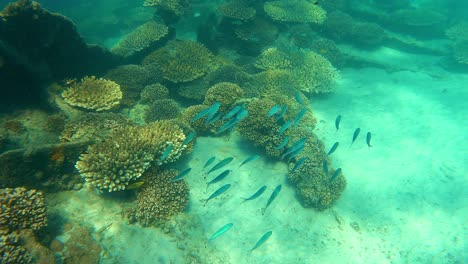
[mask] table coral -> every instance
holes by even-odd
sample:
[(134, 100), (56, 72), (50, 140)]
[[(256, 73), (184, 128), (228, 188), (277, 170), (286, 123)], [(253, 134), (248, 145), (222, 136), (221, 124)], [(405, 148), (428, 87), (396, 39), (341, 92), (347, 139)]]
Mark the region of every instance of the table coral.
[(169, 31), (167, 26), (163, 24), (154, 21), (150, 21), (138, 27), (130, 33), (124, 36), (111, 50), (114, 54), (120, 55), (125, 57), (129, 57), (135, 53), (143, 50), (149, 47), (167, 35)]
[(230, 1), (222, 4), (218, 6), (216, 10), (218, 14), (219, 14), (225, 17), (241, 20), (249, 20), (254, 18), (256, 14), (256, 10), (248, 5), (247, 1), (243, 0), (232, 0)]
[(112, 81), (108, 80), (102, 78), (98, 79), (94, 76), (88, 76), (83, 78), (80, 82), (73, 83), (61, 94), (66, 103), (89, 110), (100, 111), (108, 110), (118, 105), (123, 95), (118, 84)]
[(144, 226), (148, 226), (154, 224), (159, 224), (166, 221), (171, 217), (184, 210), (188, 203), (189, 199), (189, 189), (187, 183), (183, 180), (171, 182), (172, 179), (177, 176), (179, 172), (175, 170), (165, 170), (161, 172), (157, 172), (154, 169), (145, 174), (144, 179), (145, 183), (137, 195), (137, 208), (130, 212), (129, 217), (131, 222), (137, 221)]
[(0, 208), (0, 229), (16, 230), (29, 228), (35, 230), (39, 230), (47, 226), (47, 212), (44, 197), (42, 192), (33, 189), (29, 190), (23, 187), (11, 188), (0, 189), (0, 204), (2, 205)]
[(325, 21), (326, 17), (326, 11), (319, 6), (304, 0), (282, 0), (278, 1), (265, 2), (264, 7), (264, 11), (274, 20), (289, 22), (310, 23), (314, 23), (321, 24)]
[[(179, 158), (187, 146), (181, 144), (186, 139), (183, 131), (173, 122), (166, 120), (151, 123), (142, 127), (134, 126), (119, 127), (112, 131), (107, 138), (89, 147), (86, 153), (81, 154), (76, 166), (82, 177), (93, 186), (103, 190), (112, 191), (124, 190), (130, 182), (140, 177), (152, 164), (160, 165), (166, 163), (173, 162)], [(161, 159), (163, 154), (167, 149), (172, 144), (172, 149), (166, 158)]]
[(163, 9), (174, 13), (175, 15), (180, 16), (187, 12), (190, 9), (191, 5), (191, 0), (145, 0), (145, 1), (142, 6), (155, 7), (159, 7)]

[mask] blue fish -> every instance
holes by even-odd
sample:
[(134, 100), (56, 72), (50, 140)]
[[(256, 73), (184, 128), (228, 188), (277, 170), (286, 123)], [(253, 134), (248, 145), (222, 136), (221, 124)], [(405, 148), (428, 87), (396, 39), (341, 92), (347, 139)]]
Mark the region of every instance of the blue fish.
[(307, 110), (306, 108), (302, 108), (298, 114), (297, 114), (295, 119), (294, 122), (294, 126), (297, 126), (298, 124), (305, 114)]
[(203, 168), (205, 168), (214, 162), (216, 158), (217, 157), (213, 156), (209, 158), (206, 162)]
[(339, 142), (335, 142), (334, 144), (327, 154), (328, 155), (329, 155), (333, 154), (338, 147), (339, 146)]
[(219, 109), (221, 105), (219, 102), (215, 102), (210, 108), (210, 112), (209, 110), (207, 117), (207, 120), (211, 120), (214, 117), (217, 112), (218, 114)]
[(180, 180), (184, 178), (191, 170), (191, 168), (188, 168), (186, 169), (177, 175), (176, 177), (171, 180), (171, 182), (175, 182)]
[(330, 182), (334, 181), (339, 174), (340, 174), (342, 170), (343, 169), (339, 168), (338, 169), (334, 171), (334, 172), (330, 178)]
[(194, 122), (202, 118), (211, 114), (214, 115), (219, 109), (221, 104), (219, 102), (215, 102), (214, 104), (207, 108), (201, 111), (191, 119), (191, 122)]
[(296, 157), (304, 148), (304, 145), (301, 145), (300, 147), (292, 152), (289, 153), (289, 157), (287, 163), (290, 163), (292, 159)]
[(247, 163), (254, 161), (260, 158), (260, 155), (253, 155), (249, 157), (242, 162), (239, 166), (240, 167)]
[(216, 177), (206, 184), (208, 185), (218, 182), (224, 179), (232, 170), (226, 170), (224, 171)]
[(281, 106), (277, 105), (273, 106), (268, 112), (268, 117), (270, 117), (274, 115), (280, 110), (281, 110)]
[(288, 155), (300, 149), (302, 150), (304, 147), (305, 141), (306, 143), (307, 138), (304, 137), (295, 142), (281, 157), (281, 159), (282, 159)]
[(297, 169), (303, 165), (306, 160), (306, 157), (302, 157), (304, 158), (299, 159), (295, 164), (293, 168), (290, 173), (294, 173)]
[(323, 170), (323, 171), (325, 174), (326, 175), (330, 174), (329, 173), (328, 164), (326, 160), (324, 161), (323, 162), (323, 166), (322, 164)]
[(277, 186), (272, 193), (268, 201), (267, 202), (266, 206), (262, 209), (262, 214), (263, 216), (265, 212), (269, 205), (273, 202), (280, 192), (282, 188), (282, 186), (281, 184)]
[(244, 105), (238, 105), (236, 106), (227, 113), (222, 119), (223, 120), (229, 119), (230, 118), (234, 116), (241, 110), (244, 108)]
[(335, 120), (335, 123), (336, 131), (338, 131), (340, 127), (340, 123), (342, 116), (340, 115), (338, 115)]
[(163, 161), (168, 157), (170, 153), (173, 149), (173, 145), (171, 144), (170, 144), (163, 153), (161, 157), (160, 158), (161, 163)]
[(245, 200), (241, 203), (241, 204), (247, 201), (249, 201), (257, 198), (262, 194), (263, 194), (267, 187), (267, 186), (263, 185), (265, 186), (263, 186), (257, 190), (254, 194), (247, 198), (241, 198)]
[(236, 116), (236, 120), (239, 121), (240, 121), (247, 117), (249, 112), (248, 111), (247, 109), (242, 109)]
[(217, 190), (212, 194), (209, 197), (205, 202), (204, 207), (205, 207), (209, 200), (213, 199), (214, 198), (215, 198), (220, 195), (226, 191), (230, 188), (231, 184), (228, 184), (224, 185)]
[(276, 147), (273, 149), (278, 150), (284, 147), (288, 144), (290, 138), (289, 136), (285, 136), (285, 137), (281, 143)]
[(255, 245), (248, 253), (252, 253), (251, 252), (259, 247), (267, 241), (272, 234), (272, 231), (269, 231), (265, 233), (258, 241)]
[(355, 141), (359, 135), (360, 131), (360, 128), (356, 128), (353, 134), (353, 136), (351, 144), (352, 145)]
[(291, 126), (292, 122), (293, 121), (289, 120), (285, 122), (280, 128), (278, 134), (278, 136), (281, 136), (283, 133), (284, 132)]
[(373, 147), (370, 142), (371, 142), (371, 132), (367, 132), (366, 138), (366, 142), (368, 146), (368, 148)]
[(219, 111), (216, 115), (212, 116), (208, 116), (206, 120), (205, 121), (205, 125), (207, 126), (214, 123), (215, 122), (219, 120), (222, 115), (221, 111), (220, 113)]
[(233, 158), (234, 157), (229, 157), (224, 159), (219, 162), (208, 171), (207, 174), (211, 174), (210, 173), (225, 166), (231, 162), (232, 162)]
[(225, 225), (215, 232), (208, 240), (211, 241), (216, 238), (220, 236), (229, 230), (233, 225), (233, 223), (229, 223)]
[(233, 128), (236, 124), (240, 121), (235, 118), (229, 120), (218, 129), (219, 130), (214, 133), (218, 135), (228, 130)]
[(300, 105), (305, 106), (305, 104), (302, 98), (302, 96), (300, 92), (298, 91), (296, 91), (295, 96), (296, 101), (300, 104)]
[(193, 130), (186, 138), (183, 142), (182, 145), (188, 145), (192, 140), (195, 136), (196, 134)]
[(283, 118), (283, 117), (288, 109), (288, 105), (284, 105), (283, 107), (282, 105), (281, 111), (280, 113), (275, 115), (276, 119), (276, 121), (277, 121)]

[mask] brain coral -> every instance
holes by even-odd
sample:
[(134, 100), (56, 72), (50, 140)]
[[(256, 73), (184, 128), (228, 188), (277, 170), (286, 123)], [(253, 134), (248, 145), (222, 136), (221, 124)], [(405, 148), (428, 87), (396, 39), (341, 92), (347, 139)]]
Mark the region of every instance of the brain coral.
[(216, 84), (209, 88), (205, 96), (204, 104), (209, 106), (216, 102), (221, 102), (220, 112), (224, 112), (232, 107), (236, 102), (238, 100), (242, 97), (244, 93), (242, 89), (236, 84), (228, 82), (222, 82), (217, 84)]
[(319, 6), (304, 0), (282, 0), (278, 1), (265, 2), (264, 7), (264, 11), (274, 20), (289, 22), (312, 23), (322, 24), (326, 18), (326, 11)]
[(47, 226), (47, 213), (45, 201), (42, 192), (33, 189), (29, 190), (23, 187), (11, 188), (0, 189), (0, 229), (16, 230), (21, 229), (28, 229), (39, 230), (46, 226)]
[(123, 97), (120, 87), (117, 83), (101, 78), (97, 80), (95, 76), (85, 77), (79, 82), (74, 83), (62, 93), (65, 102), (73, 106), (77, 106), (85, 109), (97, 111), (101, 111), (110, 109), (115, 106), (119, 105), (120, 101)]
[(204, 46), (198, 42), (190, 41), (171, 41), (164, 47), (151, 53), (145, 58), (143, 62), (145, 65), (156, 64), (161, 71), (164, 78), (174, 83), (187, 82), (192, 81), (206, 74), (211, 70), (213, 59), (212, 53)]
[[(185, 139), (184, 133), (177, 125), (172, 122), (164, 120), (152, 123), (142, 127), (134, 126), (119, 127), (112, 131), (107, 138), (93, 145), (89, 146), (87, 153), (81, 154), (76, 166), (83, 178), (92, 185), (100, 189), (111, 191), (124, 190), (129, 183), (138, 178), (155, 162), (159, 165), (165, 163), (172, 162), (178, 159), (187, 146), (181, 144)], [(169, 154), (165, 159), (161, 160), (162, 155), (172, 144), (172, 149)]]
[(246, 1), (242, 0), (233, 0), (228, 2), (227, 2), (220, 5), (216, 8), (217, 13), (225, 17), (242, 20), (249, 20), (254, 18), (256, 14), (256, 10), (254, 8), (250, 7)]
[(177, 170), (165, 170), (159, 173), (154, 170), (152, 170), (145, 174), (144, 179), (145, 183), (137, 195), (137, 208), (131, 212), (130, 211), (129, 217), (131, 221), (136, 220), (144, 226), (148, 226), (154, 224), (159, 224), (166, 221), (171, 217), (184, 210), (188, 204), (189, 188), (184, 180), (173, 182), (170, 181), (179, 174)]
[(150, 21), (138, 27), (130, 33), (124, 36), (122, 40), (117, 43), (112, 49), (111, 51), (116, 54), (126, 57), (130, 56), (137, 52), (149, 47), (156, 42), (168, 34), (168, 27), (165, 25), (154, 21)]

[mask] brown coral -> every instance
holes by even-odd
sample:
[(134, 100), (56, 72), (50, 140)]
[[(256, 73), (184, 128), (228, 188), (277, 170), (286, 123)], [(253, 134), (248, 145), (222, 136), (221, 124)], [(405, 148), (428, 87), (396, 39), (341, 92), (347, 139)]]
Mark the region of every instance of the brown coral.
[(47, 226), (47, 212), (44, 197), (42, 192), (33, 189), (29, 190), (23, 187), (11, 188), (0, 189), (0, 204), (2, 205), (0, 208), (0, 229), (18, 230), (19, 229), (28, 229), (39, 230)]
[(219, 112), (224, 112), (234, 106), (237, 100), (241, 99), (244, 93), (241, 87), (234, 83), (226, 82), (223, 82), (216, 84), (209, 88), (205, 96), (204, 105), (211, 105), (217, 102), (221, 103)]
[(0, 228), (0, 254), (1, 258), (0, 263), (10, 264), (18, 263), (25, 264), (34, 263), (31, 256), (27, 250), (23, 245), (17, 232), (9, 232)]
[(306, 1), (300, 0), (280, 0), (278, 1), (265, 2), (264, 7), (264, 11), (274, 20), (289, 22), (312, 23), (322, 24), (326, 18), (326, 11), (319, 6)]
[(169, 92), (168, 88), (161, 84), (158, 83), (145, 86), (143, 90), (141, 91), (140, 95), (140, 99), (141, 103), (149, 103), (162, 99), (167, 99), (169, 96)]
[(118, 84), (112, 81), (108, 80), (102, 78), (98, 79), (94, 76), (88, 76), (83, 78), (80, 82), (74, 83), (66, 90), (62, 94), (65, 102), (73, 106), (77, 106), (85, 109), (97, 111), (109, 110), (113, 107), (118, 106), (122, 97), (122, 93)]
[(144, 179), (145, 183), (141, 190), (138, 192), (137, 199), (137, 208), (130, 213), (129, 217), (132, 222), (136, 220), (144, 226), (148, 226), (154, 224), (160, 224), (166, 221), (171, 217), (184, 210), (188, 204), (189, 190), (187, 185), (184, 180), (173, 182), (170, 181), (179, 174), (177, 170), (165, 170), (158, 173), (154, 170), (152, 170), (145, 174)]

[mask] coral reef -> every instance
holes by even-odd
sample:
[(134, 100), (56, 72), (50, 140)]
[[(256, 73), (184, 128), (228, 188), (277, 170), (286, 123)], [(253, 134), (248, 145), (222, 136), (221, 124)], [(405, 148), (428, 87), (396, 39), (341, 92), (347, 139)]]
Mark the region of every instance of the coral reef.
[(23, 187), (11, 188), (0, 189), (0, 204), (2, 205), (0, 208), (0, 229), (16, 230), (23, 229), (28, 229), (39, 230), (47, 226), (47, 212), (43, 194), (39, 191), (33, 189), (29, 190)]
[(171, 41), (166, 46), (151, 53), (144, 59), (143, 64), (146, 65), (151, 65), (156, 68), (160, 69), (164, 78), (174, 83), (187, 82), (192, 81), (204, 75), (212, 70), (213, 64), (212, 65), (213, 55), (209, 50), (200, 43), (192, 41)]
[(191, 5), (191, 0), (145, 0), (143, 6), (153, 7), (157, 7), (162, 8), (162, 9), (173, 13), (178, 16), (180, 16), (187, 12), (190, 9)]
[(336, 45), (334, 41), (328, 39), (322, 38), (313, 41), (311, 45), (311, 50), (324, 57), (328, 60), (329, 60), (332, 65), (338, 68), (339, 68), (343, 67), (346, 63), (346, 57), (339, 49)]
[(141, 225), (146, 226), (161, 224), (170, 219), (170, 218), (178, 213), (183, 211), (188, 204), (189, 198), (189, 189), (185, 180), (180, 180), (175, 182), (171, 182), (172, 179), (177, 176), (179, 172), (175, 170), (166, 170), (159, 172), (154, 168), (146, 173), (143, 178), (145, 183), (142, 188), (138, 191), (137, 198), (137, 208), (130, 211), (128, 215), (130, 222), (138, 221)]
[(327, 15), (327, 18), (323, 24), (324, 31), (327, 35), (336, 40), (341, 40), (346, 38), (350, 35), (353, 30), (354, 21), (352, 17), (348, 14), (344, 12), (338, 10), (331, 12)]
[(0, 254), (1, 258), (0, 263), (11, 264), (17, 263), (20, 264), (25, 264), (34, 263), (31, 256), (28, 252), (23, 246), (19, 236), (16, 232), (8, 232), (0, 228)]
[(74, 83), (62, 93), (65, 102), (73, 106), (77, 106), (89, 110), (99, 111), (108, 110), (120, 104), (119, 103), (122, 98), (122, 93), (118, 84), (114, 82), (102, 78), (98, 79), (94, 76), (88, 76), (83, 78), (80, 82)]
[(83, 226), (79, 223), (75, 223), (73, 224), (66, 224), (64, 229), (66, 233), (69, 237), (64, 246), (64, 251), (62, 257), (64, 259), (64, 263), (83, 263), (96, 264), (100, 263), (100, 259), (101, 249), (99, 244), (96, 240), (92, 235), (93, 231)]
[[(185, 139), (184, 133), (174, 122), (163, 120), (140, 127), (136, 126), (129, 126), (116, 128), (103, 140), (88, 147), (87, 153), (81, 154), (76, 166), (83, 178), (93, 186), (101, 190), (112, 191), (124, 190), (129, 183), (138, 178), (155, 162), (159, 165), (166, 163), (173, 162), (179, 158), (186, 146), (181, 144)], [(166, 157), (162, 158), (163, 153), (171, 146), (173, 147)]]
[(159, 99), (161, 100), (156, 100), (152, 102), (146, 110), (144, 116), (144, 121), (147, 123), (153, 122), (159, 120), (172, 119), (177, 117), (180, 113), (181, 108), (175, 100), (171, 99)]
[(122, 40), (117, 43), (111, 50), (115, 54), (126, 57), (128, 57), (151, 46), (158, 41), (164, 37), (168, 34), (168, 27), (165, 25), (154, 21), (150, 21), (138, 27), (130, 33), (124, 36)]
[(241, 99), (244, 93), (241, 87), (234, 83), (226, 82), (222, 82), (217, 84), (216, 84), (209, 88), (205, 96), (204, 104), (209, 106), (217, 102), (221, 103), (219, 111), (224, 112), (232, 108), (239, 99)]
[(244, 0), (231, 0), (229, 1), (224, 3), (218, 6), (216, 10), (218, 14), (219, 14), (224, 17), (241, 20), (250, 20), (254, 18), (256, 14), (256, 10), (248, 5), (248, 2)]
[(117, 128), (121, 126), (133, 125), (134, 123), (125, 116), (113, 113), (88, 113), (81, 116), (77, 119), (71, 121), (66, 124), (61, 134), (60, 139), (62, 142), (81, 141), (98, 141), (106, 137), (112, 130)]
[(140, 94), (140, 102), (143, 103), (149, 103), (162, 99), (167, 99), (169, 96), (169, 92), (168, 88), (161, 84), (157, 83), (149, 85), (148, 85), (144, 87)]
[(204, 118), (197, 120), (194, 123), (190, 120), (201, 111), (209, 107), (206, 105), (192, 105), (184, 110), (181, 117), (182, 121), (188, 124), (196, 131), (198, 135), (203, 135), (212, 134), (218, 130), (224, 121), (220, 120), (219, 120), (213, 123), (207, 125)]
[(311, 23), (321, 24), (325, 21), (326, 17), (326, 11), (319, 6), (311, 3), (307, 1), (297, 0), (281, 0), (277, 1), (265, 2), (264, 7), (264, 11), (274, 20), (286, 22), (290, 22)]
[(375, 23), (369, 23), (357, 23), (353, 24), (352, 31), (350, 35), (350, 40), (354, 42), (355, 44), (367, 47), (375, 47), (379, 46), (383, 42), (386, 37), (386, 33), (382, 27)]

